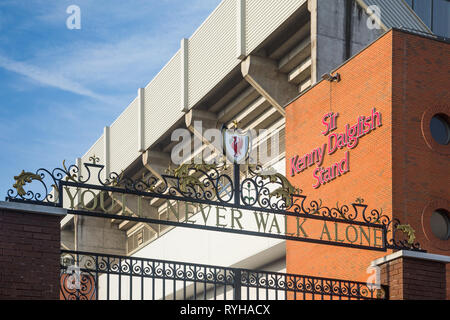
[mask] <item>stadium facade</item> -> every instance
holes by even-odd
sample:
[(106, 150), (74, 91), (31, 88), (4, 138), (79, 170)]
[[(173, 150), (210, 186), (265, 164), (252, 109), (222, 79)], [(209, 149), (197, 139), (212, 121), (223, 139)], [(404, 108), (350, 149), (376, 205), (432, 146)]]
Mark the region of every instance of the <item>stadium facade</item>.
[[(440, 0), (424, 1), (342, 0), (289, 0), (271, 1), (249, 0), (223, 0), (190, 38), (181, 40), (180, 49), (146, 87), (138, 89), (136, 97), (77, 162), (80, 168), (93, 157), (105, 167), (105, 178), (113, 171), (134, 178), (164, 175), (166, 169), (176, 167), (171, 156), (179, 141), (172, 141), (172, 133), (177, 129), (188, 129), (198, 140), (207, 141), (202, 132), (212, 128), (232, 127), (236, 122), (242, 130), (268, 130), (252, 144), (253, 152), (264, 146), (271, 156), (260, 165), (285, 175), (303, 192), (330, 205), (351, 203), (357, 198), (412, 227), (421, 243), (428, 252), (447, 256), (449, 252), (448, 175), (448, 139), (444, 145), (436, 142), (427, 125), (438, 114), (441, 127), (448, 131), (448, 80), (449, 2)], [(387, 254), (275, 239), (182, 228), (138, 222), (68, 215), (61, 221), (61, 240), (63, 249), (184, 262), (366, 281), (369, 264)], [(153, 219), (171, 220), (171, 204), (158, 198), (147, 203)], [(359, 127), (357, 146), (338, 145), (338, 134), (346, 135), (346, 124)], [(319, 166), (301, 167), (301, 158), (318, 147), (323, 147), (324, 156)], [(205, 143), (184, 160), (190, 162), (209, 145)], [(121, 204), (130, 215), (136, 215), (136, 203)], [(278, 226), (282, 229), (296, 228), (289, 219)], [(321, 237), (340, 237), (330, 228)], [(280, 139), (278, 149), (269, 142), (275, 135)], [(192, 218), (200, 215), (199, 209), (192, 207)], [(324, 177), (327, 168), (334, 169), (334, 174)], [(323, 133), (325, 122), (329, 124), (327, 135)], [(332, 128), (333, 113), (337, 124)], [(433, 226), (427, 224), (433, 215)], [(361, 234), (354, 242), (363, 240)]]

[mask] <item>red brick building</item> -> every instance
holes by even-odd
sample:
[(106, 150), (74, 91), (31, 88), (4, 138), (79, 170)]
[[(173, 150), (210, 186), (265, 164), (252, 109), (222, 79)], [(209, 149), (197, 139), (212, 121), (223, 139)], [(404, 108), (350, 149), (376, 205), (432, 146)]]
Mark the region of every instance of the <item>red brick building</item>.
[[(450, 241), (448, 237), (450, 173), (450, 148), (448, 143), (448, 129), (450, 110), (450, 44), (446, 41), (395, 30), (391, 30), (333, 72), (340, 74), (340, 81), (322, 81), (300, 96), (286, 108), (286, 174), (295, 186), (301, 188), (308, 197), (321, 200), (331, 206), (353, 203), (359, 197), (372, 209), (378, 209), (392, 218), (397, 218), (414, 229), (416, 239), (427, 252), (448, 256), (450, 252)], [(368, 277), (366, 271), (371, 262), (387, 253), (287, 241), (286, 272), (366, 281)], [(312, 150), (323, 148), (326, 143), (321, 161), (305, 168), (300, 164), (297, 171), (296, 161)], [(323, 174), (328, 167), (335, 175)], [(439, 138), (439, 127), (447, 136)], [(289, 228), (295, 228), (293, 219)], [(447, 264), (447, 278), (450, 272)], [(447, 279), (447, 291), (450, 286)]]

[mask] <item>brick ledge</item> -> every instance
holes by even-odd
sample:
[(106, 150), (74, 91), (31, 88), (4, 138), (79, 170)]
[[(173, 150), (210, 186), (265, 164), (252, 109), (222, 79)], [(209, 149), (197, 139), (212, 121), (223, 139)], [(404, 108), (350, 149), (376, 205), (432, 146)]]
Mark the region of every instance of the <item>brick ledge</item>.
[(67, 210), (62, 208), (49, 206), (32, 204), (26, 203), (12, 202), (4, 201), (0, 201), (0, 210), (5, 209), (5, 210), (16, 211), (24, 213), (33, 213), (47, 215), (60, 216), (64, 216), (67, 214)]
[(424, 260), (440, 262), (445, 263), (450, 263), (450, 256), (434, 254), (420, 252), (412, 251), (402, 250), (386, 256), (375, 260), (371, 262), (371, 266), (378, 266), (400, 258), (408, 258)]

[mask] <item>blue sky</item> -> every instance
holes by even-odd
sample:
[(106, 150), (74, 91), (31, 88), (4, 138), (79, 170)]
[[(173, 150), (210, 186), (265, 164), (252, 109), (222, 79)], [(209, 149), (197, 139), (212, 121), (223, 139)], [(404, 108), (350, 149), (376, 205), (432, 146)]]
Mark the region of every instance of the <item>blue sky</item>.
[[(76, 157), (83, 155), (102, 133), (104, 126), (111, 124), (137, 95), (137, 89), (146, 85), (168, 61), (179, 48), (181, 38), (190, 36), (221, 1), (219, 0), (55, 0), (0, 0), (0, 200), (4, 200), (7, 190), (11, 188), (14, 181), (13, 177), (23, 170), (33, 172), (40, 167), (49, 168), (60, 167), (63, 159), (72, 164)], [(69, 30), (66, 26), (66, 20), (71, 15), (65, 12), (70, 5), (78, 5), (81, 10), (81, 30)]]

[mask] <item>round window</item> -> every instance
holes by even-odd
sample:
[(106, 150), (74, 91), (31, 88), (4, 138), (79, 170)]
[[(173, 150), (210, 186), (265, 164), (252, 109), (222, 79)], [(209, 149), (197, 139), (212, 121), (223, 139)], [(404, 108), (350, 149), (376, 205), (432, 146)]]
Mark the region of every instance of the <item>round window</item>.
[(450, 224), (449, 213), (447, 210), (443, 209), (439, 209), (435, 211), (434, 211), (431, 216), (431, 230), (434, 235), (438, 238), (442, 240), (448, 240), (450, 237)]
[(447, 116), (443, 114), (438, 114), (433, 116), (430, 122), (430, 128), (431, 134), (434, 140), (438, 143), (442, 145), (448, 145), (450, 141), (450, 128), (448, 116)]

